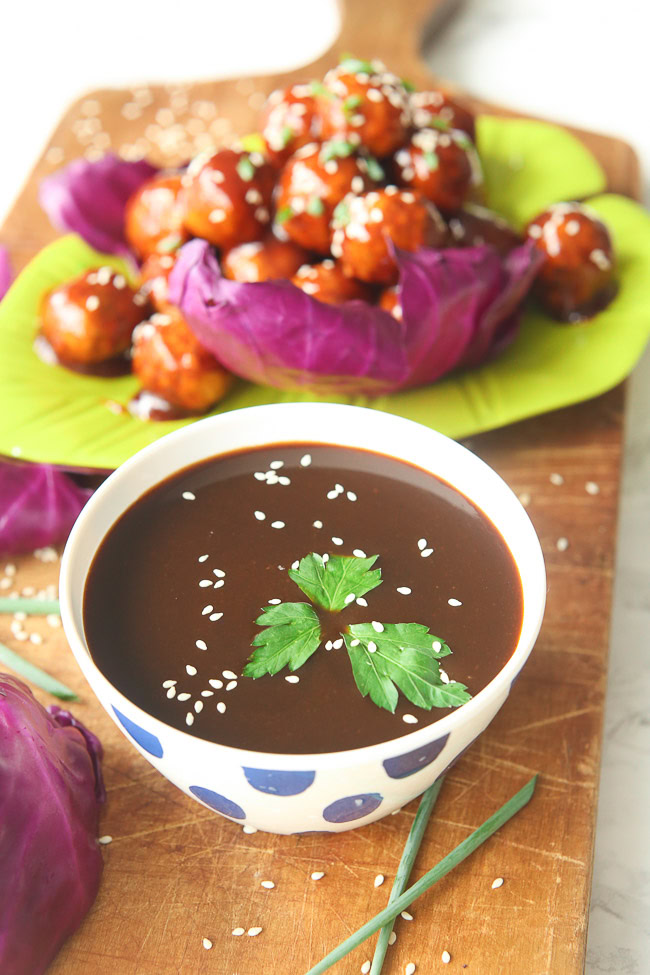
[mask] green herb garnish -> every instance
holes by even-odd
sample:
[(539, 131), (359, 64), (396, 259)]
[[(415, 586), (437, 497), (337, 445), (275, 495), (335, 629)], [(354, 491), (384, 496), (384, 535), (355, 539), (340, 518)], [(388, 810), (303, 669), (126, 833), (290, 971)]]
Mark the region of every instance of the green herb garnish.
[(382, 182), (385, 178), (385, 174), (384, 170), (378, 161), (374, 156), (368, 155), (365, 159), (368, 175), (373, 181)]
[(416, 91), (416, 86), (412, 82), (407, 79), (402, 78), (401, 83), (403, 87), (408, 93), (412, 93)]
[(293, 671), (301, 667), (318, 648), (320, 641), (320, 622), (313, 607), (306, 603), (288, 603), (265, 607), (255, 623), (267, 628), (256, 634), (252, 644), (257, 648), (243, 670), (243, 675), (255, 678), (268, 674), (273, 675), (286, 666)]
[(336, 226), (346, 226), (349, 222), (351, 218), (349, 203), (344, 199), (336, 206), (333, 212), (333, 224)]
[(381, 584), (381, 570), (372, 568), (378, 557), (377, 555), (367, 558), (332, 556), (326, 562), (319, 554), (311, 553), (300, 561), (298, 569), (290, 569), (288, 575), (310, 599), (325, 610), (340, 612), (349, 602), (364, 595)]
[(17, 612), (22, 612), (28, 615), (55, 615), (60, 614), (60, 604), (58, 600), (51, 600), (39, 598), (26, 598), (22, 597), (14, 598), (6, 598), (0, 598), (0, 614), (13, 614)]
[(375, 73), (375, 69), (370, 61), (360, 59), (349, 53), (342, 53), (339, 62), (341, 68), (345, 71), (351, 74), (364, 73), (371, 75)]
[(446, 120), (439, 116), (432, 116), (427, 124), (429, 128), (430, 127), (438, 129), (444, 131), (449, 131), (451, 127), (450, 123)]
[(363, 98), (358, 94), (354, 94), (345, 98), (342, 105), (343, 111), (346, 116), (352, 115), (357, 108), (362, 104)]
[(321, 163), (325, 163), (336, 158), (344, 158), (350, 156), (356, 151), (356, 147), (350, 142), (343, 140), (331, 140), (324, 143), (321, 148), (319, 156)]
[[(357, 686), (363, 697), (369, 696), (376, 705), (394, 713), (399, 699), (399, 690), (413, 704), (427, 710), (437, 707), (454, 707), (466, 703), (471, 697), (465, 685), (451, 681), (444, 682), (438, 661), (452, 652), (447, 644), (429, 632), (425, 625), (414, 623), (382, 623), (374, 621), (340, 628), (340, 636), (346, 647)], [(252, 644), (255, 649), (244, 669), (244, 675), (255, 678), (268, 674), (274, 675), (285, 666), (294, 671), (302, 666), (319, 647), (322, 635), (319, 618), (313, 607), (306, 603), (281, 603), (266, 607), (255, 623), (266, 628), (256, 635)], [(309, 553), (287, 574), (317, 607), (337, 614), (381, 584), (381, 570), (372, 568), (379, 557), (333, 556), (326, 559), (316, 553)]]
[(528, 783), (487, 820), (419, 880), (393, 901), (386, 908), (365, 924), (306, 973), (306, 975), (320, 975), (345, 956), (387, 923), (392, 921), (416, 899), (468, 857), (529, 802), (534, 793), (538, 778), (536, 774)]
[(161, 253), (170, 254), (177, 250), (183, 242), (182, 238), (179, 234), (171, 233), (156, 243), (156, 250)]
[(433, 151), (425, 151), (422, 157), (428, 169), (431, 171), (438, 169), (439, 165), (439, 160), (437, 154)]
[(320, 81), (314, 80), (310, 82), (311, 91), (314, 96), (328, 98), (326, 99), (332, 100), (336, 98), (335, 94)]
[(280, 207), (276, 213), (275, 219), (277, 223), (281, 225), (285, 223), (293, 217), (294, 213), (293, 209), (289, 206)]
[(281, 130), (280, 134), (280, 138), (281, 148), (286, 148), (286, 147), (294, 136), (294, 130), (288, 125), (284, 125)]
[(62, 700), (69, 701), (79, 700), (77, 696), (72, 690), (40, 668), (30, 663), (6, 646), (0, 643), (0, 663), (7, 666), (20, 676), (25, 678), (46, 692)]
[(255, 168), (252, 163), (249, 156), (245, 155), (237, 162), (236, 171), (242, 180), (248, 182), (254, 178), (255, 174)]
[(325, 208), (322, 199), (317, 196), (311, 196), (308, 201), (306, 207), (306, 212), (314, 217), (322, 216), (325, 211)]

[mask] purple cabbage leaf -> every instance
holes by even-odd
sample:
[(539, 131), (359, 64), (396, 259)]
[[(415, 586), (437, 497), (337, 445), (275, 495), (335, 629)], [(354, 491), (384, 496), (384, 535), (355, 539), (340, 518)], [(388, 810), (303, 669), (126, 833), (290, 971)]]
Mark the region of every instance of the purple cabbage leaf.
[(0, 555), (27, 551), (64, 541), (92, 491), (78, 486), (65, 474), (50, 465), (25, 463), (0, 462)]
[(158, 172), (157, 168), (144, 160), (133, 162), (126, 161), (113, 153), (108, 153), (95, 162), (79, 158), (42, 180), (39, 189), (39, 202), (54, 226), (59, 230), (77, 233), (89, 244), (101, 252), (132, 257), (124, 235), (124, 214), (127, 201), (140, 186)]
[(42, 975), (65, 939), (75, 931), (95, 900), (104, 864), (97, 841), (98, 810), (104, 794), (100, 765), (102, 750), (98, 739), (67, 713), (56, 707), (45, 710), (23, 683), (5, 674), (0, 674), (0, 969), (3, 975)]
[(488, 245), (462, 249), (395, 251), (400, 273), (399, 290), (404, 316), (401, 323), (381, 308), (356, 300), (337, 306), (322, 304), (287, 281), (243, 283), (226, 279), (208, 242), (197, 239), (185, 244), (170, 278), (170, 300), (179, 307), (201, 343), (232, 372), (247, 380), (284, 389), (310, 389), (319, 394), (363, 394), (375, 396), (408, 387), (431, 383), (460, 366), (475, 365), (503, 347), (515, 336), (520, 305), (531, 285), (541, 259), (529, 243), (517, 248), (504, 258)]

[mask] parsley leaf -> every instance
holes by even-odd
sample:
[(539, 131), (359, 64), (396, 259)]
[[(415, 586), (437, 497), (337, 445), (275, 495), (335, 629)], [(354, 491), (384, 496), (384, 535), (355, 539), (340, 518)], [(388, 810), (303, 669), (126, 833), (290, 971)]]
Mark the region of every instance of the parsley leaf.
[(344, 637), (357, 686), (364, 697), (369, 695), (375, 704), (394, 713), (398, 698), (396, 685), (411, 703), (428, 710), (434, 707), (452, 707), (466, 703), (471, 697), (465, 685), (455, 682), (443, 683), (438, 660), (451, 652), (447, 644), (430, 634), (427, 627), (416, 623), (384, 624), (380, 633), (371, 623), (351, 625)]
[(300, 561), (298, 570), (289, 570), (289, 576), (312, 601), (326, 610), (341, 611), (353, 600), (348, 597), (358, 598), (381, 584), (381, 569), (370, 570), (379, 556), (364, 558), (331, 555), (326, 563), (319, 554), (311, 553)]
[(255, 623), (266, 628), (255, 635), (252, 645), (256, 648), (250, 658), (243, 671), (244, 676), (255, 678), (268, 674), (274, 675), (285, 666), (294, 671), (302, 666), (319, 647), (321, 637), (319, 619), (313, 607), (307, 603), (287, 603), (265, 607)]

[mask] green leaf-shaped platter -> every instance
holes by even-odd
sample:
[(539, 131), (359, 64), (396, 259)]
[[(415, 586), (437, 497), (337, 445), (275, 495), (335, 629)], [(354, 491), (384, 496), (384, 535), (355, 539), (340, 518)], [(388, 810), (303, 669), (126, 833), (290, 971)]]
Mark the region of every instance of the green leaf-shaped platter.
[[(612, 195), (602, 195), (606, 182), (599, 164), (580, 142), (560, 127), (534, 121), (486, 116), (479, 118), (478, 147), (484, 165), (487, 203), (520, 226), (552, 202), (585, 197), (611, 230), (617, 255), (618, 293), (611, 305), (589, 322), (568, 326), (555, 323), (534, 308), (526, 312), (518, 338), (498, 359), (475, 370), (451, 376), (433, 385), (368, 401), (363, 397), (339, 399), (409, 417), (457, 439), (593, 397), (618, 384), (633, 369), (650, 335), (650, 216), (632, 200)], [(98, 254), (72, 234), (58, 240), (40, 252), (18, 278), (0, 305), (0, 453), (72, 468), (114, 469), (139, 449), (190, 421), (144, 422), (114, 410), (116, 403), (125, 405), (138, 388), (132, 376), (115, 379), (87, 377), (41, 363), (32, 350), (41, 296), (50, 288), (94, 266), (108, 264), (125, 269), (119, 260)], [(297, 394), (239, 382), (213, 413), (261, 404), (314, 399), (310, 394)]]

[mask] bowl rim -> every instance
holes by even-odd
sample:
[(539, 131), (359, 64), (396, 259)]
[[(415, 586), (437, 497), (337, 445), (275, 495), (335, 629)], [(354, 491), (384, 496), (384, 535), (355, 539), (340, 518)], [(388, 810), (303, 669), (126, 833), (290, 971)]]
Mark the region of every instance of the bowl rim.
[[(484, 461), (458, 442), (430, 428), (403, 417), (364, 407), (323, 402), (308, 403), (290, 402), (249, 407), (204, 418), (191, 425), (171, 432), (136, 453), (110, 475), (89, 499), (72, 529), (61, 558), (59, 595), (62, 623), (71, 650), (100, 704), (115, 721), (113, 705), (107, 706), (95, 690), (95, 684), (101, 685), (103, 693), (122, 707), (128, 717), (164, 739), (175, 739), (178, 746), (215, 751), (237, 766), (284, 770), (321, 769), (354, 765), (408, 753), (472, 724), (472, 718), (489, 709), (495, 699), (507, 698), (513, 681), (524, 665), (534, 646), (541, 627), (546, 601), (546, 571), (540, 542), (530, 518), (516, 495), (503, 479)], [(445, 444), (447, 449), (464, 456), (495, 485), (516, 512), (531, 545), (539, 583), (527, 597), (527, 582), (522, 576), (518, 560), (505, 540), (519, 571), (524, 605), (522, 628), (527, 612), (533, 615), (529, 639), (522, 645), (520, 633), (515, 649), (499, 672), (465, 704), (450, 711), (433, 722), (394, 738), (364, 746), (336, 751), (311, 753), (269, 752), (240, 748), (192, 735), (165, 722), (139, 707), (110, 682), (93, 660), (83, 632), (77, 625), (74, 612), (75, 592), (72, 584), (73, 566), (79, 549), (87, 534), (99, 534), (93, 527), (94, 514), (105, 502), (107, 495), (117, 489), (154, 455), (173, 450), (178, 442), (197, 435), (197, 428), (206, 430), (205, 444), (212, 443), (207, 430), (217, 429), (233, 421), (233, 417), (255, 420), (260, 414), (296, 412), (328, 411), (334, 419), (331, 439), (314, 438), (312, 442), (337, 445), (336, 424), (352, 411), (363, 422), (375, 424), (383, 422), (411, 429), (417, 436)], [(446, 483), (470, 500), (491, 521), (478, 499), (456, 487), (451, 477)], [(132, 491), (111, 525), (143, 494)], [(170, 467), (165, 478), (195, 463), (202, 463), (201, 459)], [(103, 532), (93, 543), (91, 561), (105, 536)], [(214, 447), (205, 453), (203, 460), (220, 455)], [(251, 448), (273, 442), (263, 439), (250, 444)], [(394, 451), (386, 451), (386, 455), (403, 461)], [(291, 442), (282, 436), (277, 442)]]

